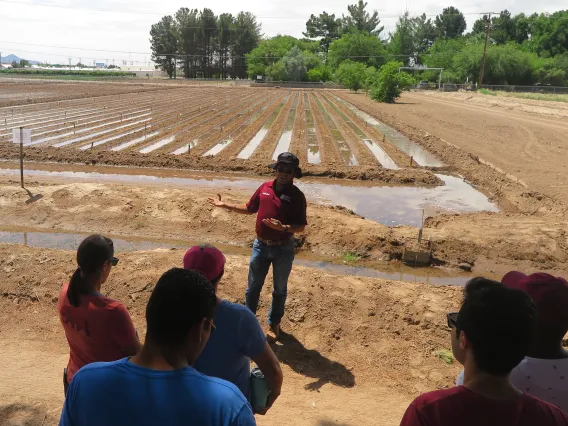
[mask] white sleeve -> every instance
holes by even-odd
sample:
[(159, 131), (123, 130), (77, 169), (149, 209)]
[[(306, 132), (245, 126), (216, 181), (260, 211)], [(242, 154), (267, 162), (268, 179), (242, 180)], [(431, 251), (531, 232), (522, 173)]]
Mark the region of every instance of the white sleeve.
[(461, 370), (456, 380), (456, 386), (460, 386), (463, 385), (464, 379), (464, 370)]

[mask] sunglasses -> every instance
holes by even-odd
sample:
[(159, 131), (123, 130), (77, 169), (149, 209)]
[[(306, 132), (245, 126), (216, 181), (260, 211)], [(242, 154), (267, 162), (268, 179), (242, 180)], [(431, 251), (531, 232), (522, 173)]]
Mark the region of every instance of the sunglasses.
[(206, 322), (211, 326), (211, 332), (212, 332), (216, 330), (216, 326), (215, 325), (212, 321), (206, 318), (205, 317)]
[(112, 266), (116, 266), (118, 264), (119, 260), (118, 258), (114, 257), (113, 257), (108, 261), (110, 262)]
[(278, 173), (285, 174), (292, 174), (294, 173), (294, 169), (292, 168), (290, 168), (278, 167), (277, 170)]
[(458, 314), (458, 312), (453, 312), (451, 313), (447, 313), (447, 324), (449, 328), (457, 328)]

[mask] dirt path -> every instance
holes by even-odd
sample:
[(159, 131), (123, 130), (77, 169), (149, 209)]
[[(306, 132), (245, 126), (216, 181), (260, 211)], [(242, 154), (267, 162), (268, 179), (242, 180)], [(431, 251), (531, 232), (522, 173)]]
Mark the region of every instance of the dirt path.
[(568, 182), (568, 121), (561, 118), (552, 118), (521, 111), (508, 111), (501, 107), (491, 107), (491, 97), (487, 96), (487, 106), (457, 100), (439, 95), (432, 95), (413, 93), (405, 93), (398, 104), (381, 104), (373, 102), (361, 95), (349, 94), (341, 97), (359, 104), (363, 104), (378, 118), (391, 125), (395, 119), (401, 131), (410, 126), (442, 139), (491, 164), (526, 183), (530, 188), (568, 203), (568, 193), (566, 189)]

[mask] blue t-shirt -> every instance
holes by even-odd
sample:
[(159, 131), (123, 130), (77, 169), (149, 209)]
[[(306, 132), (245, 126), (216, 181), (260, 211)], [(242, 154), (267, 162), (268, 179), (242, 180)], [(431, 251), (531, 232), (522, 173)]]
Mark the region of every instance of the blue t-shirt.
[(250, 405), (236, 386), (223, 380), (206, 376), (189, 367), (173, 371), (161, 371), (140, 367), (130, 362), (128, 357), (118, 361), (107, 363), (93, 363), (82, 368), (73, 378), (70, 384), (59, 425), (64, 426), (126, 426), (130, 425), (207, 426), (255, 426), (256, 424)]
[(216, 377), (229, 381), (237, 386), (246, 397), (250, 399), (250, 359), (256, 358), (263, 352), (266, 341), (266, 337), (256, 317), (247, 307), (223, 300), (216, 308), (214, 321), (216, 328), (196, 362), (194, 366), (198, 371), (209, 376)]

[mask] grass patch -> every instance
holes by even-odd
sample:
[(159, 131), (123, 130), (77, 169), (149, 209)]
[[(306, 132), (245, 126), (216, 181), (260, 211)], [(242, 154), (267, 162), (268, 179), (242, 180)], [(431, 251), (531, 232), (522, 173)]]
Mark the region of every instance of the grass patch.
[(355, 253), (350, 252), (346, 252), (344, 253), (343, 254), (343, 260), (347, 262), (355, 262), (361, 259), (361, 256)]
[(449, 350), (445, 349), (441, 349), (441, 350), (436, 351), (435, 350), (434, 355), (443, 361), (447, 364), (450, 365), (454, 363), (454, 358), (453, 353)]
[(478, 94), (479, 93), (486, 95), (507, 97), (525, 99), (544, 101), (564, 102), (568, 102), (568, 95), (566, 94), (535, 93), (503, 92), (505, 91), (491, 91), (487, 89), (483, 88), (478, 90)]

